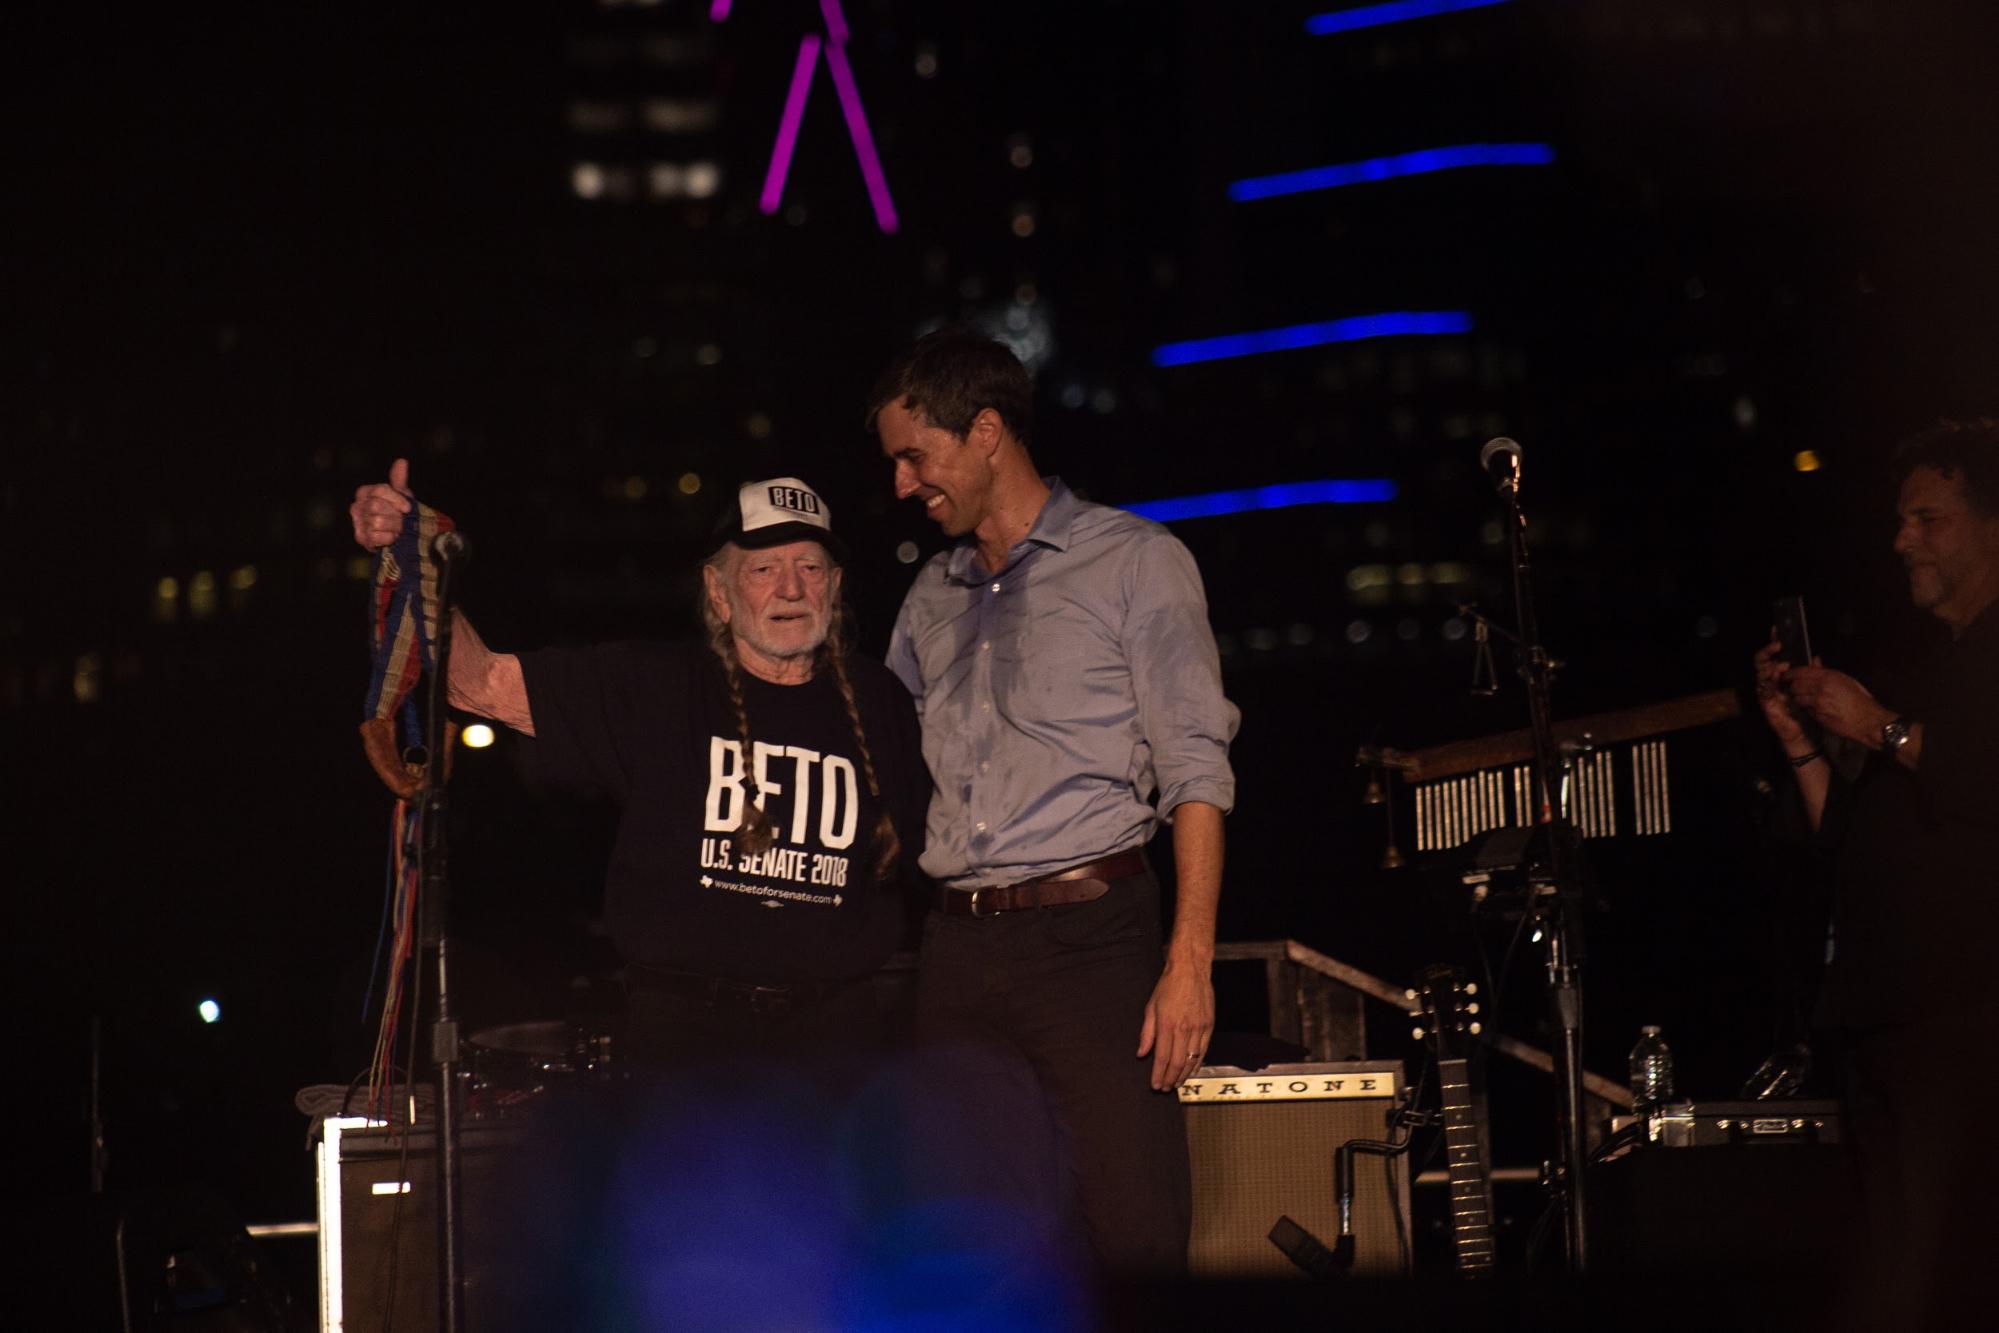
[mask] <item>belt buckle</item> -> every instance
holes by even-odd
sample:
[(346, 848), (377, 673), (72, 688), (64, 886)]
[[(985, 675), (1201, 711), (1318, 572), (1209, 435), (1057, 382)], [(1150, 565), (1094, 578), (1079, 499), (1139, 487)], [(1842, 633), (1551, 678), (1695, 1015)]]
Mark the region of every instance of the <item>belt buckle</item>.
[(975, 918), (996, 915), (1000, 909), (996, 906), (989, 905), (992, 900), (988, 895), (990, 891), (989, 887), (970, 889), (968, 898), (969, 914)]

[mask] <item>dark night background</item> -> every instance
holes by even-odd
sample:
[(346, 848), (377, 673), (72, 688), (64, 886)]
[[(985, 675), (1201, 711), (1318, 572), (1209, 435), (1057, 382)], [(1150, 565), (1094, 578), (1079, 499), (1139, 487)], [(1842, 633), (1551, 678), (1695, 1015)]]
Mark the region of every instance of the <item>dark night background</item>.
[[(358, 1073), (373, 1041), (366, 983), (383, 895), (389, 804), (354, 735), (368, 670), (363, 587), (344, 507), (397, 456), (475, 543), (465, 604), (495, 647), (682, 631), (692, 623), (692, 566), (715, 501), (741, 479), (795, 470), (822, 488), (857, 552), (848, 587), (874, 652), (934, 527), (890, 498), (888, 470), (859, 422), (865, 389), (893, 349), (940, 318), (971, 319), (1037, 346), (1037, 461), (1110, 504), (1325, 477), (1392, 477), (1396, 501), (1198, 518), (1175, 525), (1201, 562), (1241, 729), (1222, 938), (1294, 938), (1391, 979), (1464, 948), (1458, 917), (1417, 871), (1381, 872), (1381, 812), (1361, 806), (1356, 745), (1418, 746), (1523, 726), (1520, 688), (1473, 699), (1460, 601), (1512, 618), (1478, 445), (1497, 433), (1519, 438), (1559, 716), (1743, 685), (1775, 594), (1804, 592), (1822, 655), (1863, 675), (1912, 624), (1892, 556), (1885, 444), (1937, 417), (1995, 409), (1999, 116), (1986, 5), (1865, 0), (1526, 0), (1336, 36), (1306, 36), (1312, 0), (970, 4), (851, 0), (851, 59), (901, 226), (879, 230), (823, 66), (777, 216), (757, 202), (800, 35), (825, 29), (810, 0), (739, 0), (721, 25), (702, 3), (524, 5), (306, 5), (8, 15), (1, 503), (13, 574), (0, 616), (0, 733), (7, 758), (7, 962), (26, 1195), (85, 1189), (87, 1024), (102, 1017), (113, 1190), (207, 1180), (255, 1221), (309, 1217), (312, 1179), (293, 1091)], [(1640, 1022), (1664, 1023), (1690, 1092), (1724, 1095), (1800, 1024), (1821, 917), (1758, 780), (1787, 781), (1756, 724), (1683, 737), (1672, 838), (1601, 847), (1588, 1063), (1615, 1078)], [(560, 1015), (573, 979), (606, 962), (592, 934), (605, 816), (530, 801), (500, 746), (460, 758), (453, 846), (468, 1026)], [(1156, 369), (1158, 343), (1383, 311), (1468, 310), (1469, 335), (1383, 339)], [(1553, 166), (1475, 168), (1236, 204), (1231, 180), (1454, 143), (1547, 142)], [(1544, 1085), (1524, 1082), (1502, 1164), (1537, 1161)], [(1537, 974), (1515, 969), (1507, 1026), (1536, 1038)], [(1409, 1050), (1391, 1022), (1376, 1053)]]

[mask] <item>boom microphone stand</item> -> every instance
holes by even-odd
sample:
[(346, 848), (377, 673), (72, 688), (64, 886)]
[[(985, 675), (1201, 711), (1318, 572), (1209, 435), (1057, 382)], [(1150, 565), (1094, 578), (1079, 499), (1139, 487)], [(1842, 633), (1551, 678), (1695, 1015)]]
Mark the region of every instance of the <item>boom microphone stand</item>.
[(445, 825), (450, 736), (447, 726), (448, 676), (453, 624), (453, 574), (468, 552), (464, 540), (454, 530), (436, 536), (431, 547), (437, 559), (437, 621), (434, 668), (429, 682), (424, 779), (419, 797), (422, 821), (420, 909), (422, 945), (435, 950), (437, 1011), (431, 1031), (431, 1054), (438, 1078), (436, 1143), (439, 1208), (439, 1328), (445, 1333), (463, 1333), (465, 1327), (459, 1097), (460, 1042), (458, 1024), (452, 1010), (449, 971), (447, 840)]
[(1526, 520), (1518, 501), (1521, 447), (1503, 437), (1488, 441), (1479, 455), (1506, 507), (1517, 628), (1513, 637), (1518, 670), (1527, 690), (1534, 749), (1532, 798), (1535, 804), (1534, 839), (1542, 862), (1538, 873), (1530, 874), (1526, 909), (1535, 924), (1534, 938), (1544, 946), (1550, 1015), (1555, 1035), (1554, 1068), (1558, 1092), (1557, 1133), (1553, 1190), (1564, 1217), (1567, 1258), (1571, 1272), (1581, 1275), (1587, 1268), (1584, 1171), (1587, 1161), (1582, 1058), (1582, 995), (1579, 969), (1583, 954), (1581, 907), (1585, 892), (1579, 840), (1558, 799), (1561, 759), (1553, 735), (1550, 699), (1553, 665), (1541, 641), (1534, 606)]

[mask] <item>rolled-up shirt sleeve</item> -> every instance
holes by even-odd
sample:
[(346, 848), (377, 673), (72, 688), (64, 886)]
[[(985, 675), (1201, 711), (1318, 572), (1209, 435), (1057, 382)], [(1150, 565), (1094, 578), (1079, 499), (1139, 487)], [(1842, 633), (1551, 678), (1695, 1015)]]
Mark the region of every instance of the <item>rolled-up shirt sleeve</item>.
[(1172, 534), (1157, 530), (1149, 539), (1131, 544), (1124, 576), (1127, 603), (1122, 635), (1142, 729), (1158, 784), (1157, 809), (1169, 819), (1174, 808), (1189, 801), (1205, 802), (1228, 812), (1234, 804), (1235, 781), (1227, 750), (1238, 729), (1241, 713), (1223, 694), (1219, 657), (1209, 620), (1203, 584), (1191, 552)]

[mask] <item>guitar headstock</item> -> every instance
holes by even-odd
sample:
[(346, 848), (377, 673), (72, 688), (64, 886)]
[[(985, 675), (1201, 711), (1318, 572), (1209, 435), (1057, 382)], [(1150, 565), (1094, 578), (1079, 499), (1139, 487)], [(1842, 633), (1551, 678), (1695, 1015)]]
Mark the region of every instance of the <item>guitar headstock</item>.
[(1466, 979), (1460, 968), (1439, 964), (1424, 968), (1417, 978), (1417, 985), (1405, 992), (1406, 997), (1418, 1005), (1409, 1015), (1420, 1022), (1411, 1034), (1418, 1040), (1429, 1040), (1439, 1061), (1469, 1059), (1482, 1028), (1478, 1017), (1480, 1006), (1476, 999), (1479, 987)]

